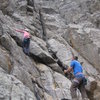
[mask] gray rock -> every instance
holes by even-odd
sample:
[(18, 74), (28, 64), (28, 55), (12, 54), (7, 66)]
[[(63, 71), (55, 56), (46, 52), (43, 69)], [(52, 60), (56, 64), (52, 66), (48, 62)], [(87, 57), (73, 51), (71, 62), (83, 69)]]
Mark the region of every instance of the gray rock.
[(55, 63), (55, 60), (51, 57), (49, 53), (45, 51), (41, 48), (40, 49), (39, 45), (32, 41), (31, 40), (30, 49), (30, 53), (34, 56), (35, 55), (37, 57), (42, 61), (47, 64), (48, 62), (48, 64), (53, 63)]
[(64, 45), (65, 44), (61, 43), (58, 41), (54, 39), (50, 39), (48, 42), (48, 43), (50, 47), (50, 48), (57, 57), (59, 61), (60, 59), (60, 63), (61, 62), (63, 66), (69, 66), (70, 64), (70, 59), (71, 61), (73, 54), (72, 56), (72, 52), (71, 52), (69, 47)]
[(0, 39), (2, 46), (4, 46), (9, 52), (14, 53), (14, 49), (16, 45), (13, 44), (16, 44), (14, 40), (11, 38), (9, 34), (4, 34)]
[(47, 64), (47, 66), (48, 66), (53, 70), (64, 75), (64, 73), (61, 67), (62, 66), (60, 66), (56, 63), (52, 63), (54, 64)]
[(9, 0), (3, 1), (5, 0), (1, 0), (0, 3), (0, 10), (4, 10), (5, 12), (5, 7), (6, 9), (9, 3)]
[(1, 22), (0, 23), (0, 36), (2, 36), (3, 32), (3, 30)]
[[(100, 83), (99, 85), (100, 80), (100, 76), (99, 71), (95, 69), (99, 69), (99, 50), (100, 46), (99, 39), (99, 30), (95, 27), (99, 28), (100, 2), (99, 0), (42, 0), (8, 0), (0, 0), (0, 85), (0, 100), (6, 100), (10, 99), (17, 100), (59, 100), (65, 98), (71, 99), (69, 88), (70, 88), (71, 82), (62, 75), (63, 73), (61, 67), (57, 63), (57, 58), (63, 66), (67, 65), (69, 66), (70, 61), (73, 55), (71, 50), (75, 51), (69, 46), (67, 42), (75, 49), (80, 53), (74, 52), (74, 54), (79, 56), (79, 60), (84, 62), (83, 66), (85, 74), (91, 77), (88, 83), (88, 93), (89, 98), (94, 98), (97, 100), (99, 100), (100, 96)], [(23, 29), (28, 28), (32, 36), (31, 45), (31, 57), (26, 56), (23, 52), (21, 46), (22, 44), (23, 34), (19, 33), (20, 32), (15, 32), (15, 29)], [(37, 57), (37, 61), (34, 61), (34, 57)], [(72, 31), (72, 36), (68, 33)], [(40, 65), (38, 63), (40, 59)], [(97, 83), (97, 89), (95, 87)], [(78, 97), (81, 99), (81, 95)], [(10, 75), (6, 74), (9, 72)], [(75, 23), (71, 24), (68, 23)], [(45, 63), (46, 65), (42, 64)], [(10, 66), (10, 71), (9, 69)]]
[(4, 69), (6, 72), (10, 73), (10, 72), (12, 68), (11, 63), (11, 59), (9, 53), (8, 55), (8, 51), (7, 53), (3, 47), (3, 50), (1, 46), (0, 51), (0, 67)]
[(41, 83), (46, 91), (47, 91), (48, 94), (52, 96), (53, 99), (50, 100), (57, 100), (58, 99), (59, 100), (63, 98), (64, 97), (70, 99), (71, 99), (70, 91), (70, 87), (71, 83), (67, 78), (60, 74), (56, 72), (54, 72), (49, 68), (46, 66), (42, 64), (38, 64), (37, 66), (40, 71), (41, 75), (40, 77), (41, 79)]
[[(86, 59), (99, 70), (99, 67), (98, 66), (100, 65), (99, 61), (100, 63), (99, 59), (100, 61), (99, 52), (99, 30), (94, 28), (84, 28), (84, 26), (79, 25), (75, 25), (75, 24), (73, 25), (69, 25), (69, 26), (71, 30), (67, 35), (67, 37), (66, 37), (69, 42), (75, 49), (77, 49), (78, 52), (81, 53), (82, 57), (83, 55), (85, 59)], [(98, 33), (98, 38), (97, 36)]]
[(87, 84), (86, 89), (91, 92), (95, 92), (94, 91), (97, 87), (97, 83), (95, 79), (91, 77), (87, 77), (87, 82), (88, 80)]
[(86, 88), (89, 99), (94, 99), (93, 94), (94, 96), (94, 93), (97, 88), (97, 84), (96, 80), (91, 77), (86, 78), (88, 79), (88, 83), (87, 81), (88, 85), (87, 83)]
[[(8, 50), (9, 50), (10, 53), (13, 58), (12, 60), (13, 64), (11, 67), (12, 67), (11, 71), (12, 75), (16, 76), (19, 80), (20, 80), (33, 91), (32, 80), (31, 81), (31, 76), (35, 76), (34, 77), (38, 75), (39, 77), (39, 74), (35, 67), (32, 66), (35, 66), (33, 62), (32, 64), (32, 61), (26, 56), (25, 55), (22, 50), (18, 47), (15, 41), (7, 34), (3, 35), (1, 38), (1, 42), (2, 46), (3, 46)], [(17, 49), (14, 49), (15, 48)]]
[(47, 46), (46, 42), (41, 39), (37, 37), (34, 36), (33, 35), (32, 40), (38, 44), (44, 51), (48, 52)]
[(10, 0), (5, 0), (7, 1), (1, 0), (0, 5), (1, 3), (0, 8), (3, 12), (3, 13), (7, 14), (11, 14), (10, 15), (14, 13), (15, 11), (20, 12), (18, 11), (23, 11), (25, 13), (26, 12), (26, 8), (27, 2), (26, 0), (22, 1), (24, 0), (19, 1), (21, 0), (14, 0), (16, 1)]
[(13, 76), (11, 75), (7, 75), (0, 67), (0, 99), (3, 100), (7, 100), (11, 99), (16, 100), (22, 100), (20, 99), (25, 100), (25, 99), (28, 100), (37, 100), (34, 94), (35, 93), (32, 93), (28, 87), (27, 87), (20, 81)]

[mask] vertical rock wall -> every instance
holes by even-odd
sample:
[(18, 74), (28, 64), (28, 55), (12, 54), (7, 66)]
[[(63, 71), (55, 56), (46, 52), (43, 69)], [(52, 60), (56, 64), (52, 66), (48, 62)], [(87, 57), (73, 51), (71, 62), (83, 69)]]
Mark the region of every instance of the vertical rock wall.
[[(99, 61), (99, 28), (99, 13), (99, 4), (100, 4), (99, 0), (91, 0), (93, 1), (87, 0), (13, 0), (0, 0), (0, 59), (0, 100), (61, 100), (62, 98), (71, 99), (70, 88), (71, 84), (71, 80), (65, 77), (62, 70), (64, 66), (70, 66), (70, 61), (73, 55), (79, 55), (79, 62), (84, 62), (83, 65), (85, 75), (87, 75), (88, 79), (88, 84), (87, 88), (88, 96), (91, 100), (99, 100), (100, 96), (99, 94), (100, 90), (100, 86)], [(24, 29), (28, 28), (32, 36), (30, 46), (30, 56), (24, 55), (22, 48), (22, 44), (23, 34), (15, 31), (15, 29)], [(79, 99), (81, 100), (81, 95)]]

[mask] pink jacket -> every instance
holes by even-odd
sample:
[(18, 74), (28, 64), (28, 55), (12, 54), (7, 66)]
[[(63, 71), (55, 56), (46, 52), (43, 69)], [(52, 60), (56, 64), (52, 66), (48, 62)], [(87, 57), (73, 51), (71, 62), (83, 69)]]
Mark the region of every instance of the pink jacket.
[(18, 32), (24, 33), (24, 38), (30, 38), (30, 33), (26, 31), (22, 30), (15, 30)]

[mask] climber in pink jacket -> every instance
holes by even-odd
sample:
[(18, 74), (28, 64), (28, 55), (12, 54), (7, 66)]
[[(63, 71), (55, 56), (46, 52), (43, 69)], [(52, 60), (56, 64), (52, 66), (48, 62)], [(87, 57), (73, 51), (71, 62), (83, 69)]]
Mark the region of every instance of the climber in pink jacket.
[(30, 41), (30, 34), (28, 29), (24, 29), (26, 30), (17, 30), (15, 31), (23, 33), (23, 40), (22, 44), (23, 48), (23, 52), (28, 55), (29, 55), (29, 51)]

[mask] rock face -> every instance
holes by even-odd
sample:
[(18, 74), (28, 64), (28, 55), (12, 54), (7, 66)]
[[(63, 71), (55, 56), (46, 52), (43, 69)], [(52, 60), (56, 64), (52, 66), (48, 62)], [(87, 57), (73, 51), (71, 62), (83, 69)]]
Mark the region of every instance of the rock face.
[[(68, 30), (69, 28), (68, 34), (66, 34), (66, 38), (68, 39), (69, 43), (71, 43), (71, 46), (72, 44), (74, 48), (76, 48), (79, 53), (93, 65), (99, 70), (100, 70), (99, 68), (100, 64), (99, 49), (100, 44), (99, 41), (100, 36), (99, 38), (99, 36), (100, 30), (99, 30), (95, 28), (84, 28), (84, 26), (78, 25), (72, 24), (74, 25), (70, 24)], [(89, 52), (91, 53), (88, 53)]]
[[(100, 0), (0, 0), (0, 100), (60, 100), (64, 98), (71, 100), (72, 98), (70, 92), (71, 80), (69, 77), (65, 77), (63, 72), (63, 68), (70, 66), (70, 62), (73, 55), (77, 55), (79, 57), (79, 61), (84, 63), (83, 64), (84, 73), (87, 77), (88, 81), (86, 88), (89, 100), (100, 100), (100, 67), (99, 69), (100, 63), (100, 40), (99, 42), (100, 36)], [(14, 30), (19, 29), (24, 29), (28, 28), (31, 34), (30, 51), (30, 56), (25, 55), (23, 52), (22, 47), (23, 33), (17, 32)], [(78, 93), (79, 100), (82, 100), (80, 93)]]
[(64, 67), (65, 66), (67, 65), (70, 66), (70, 61), (72, 58), (72, 53), (69, 47), (65, 45), (62, 43), (61, 43), (58, 41), (54, 39), (50, 39), (48, 42), (48, 43), (50, 46), (50, 48), (55, 55), (56, 53), (56, 57), (60, 60)]
[(33, 92), (32, 93), (28, 87), (27, 87), (20, 81), (13, 76), (12, 75), (8, 75), (4, 70), (0, 69), (0, 99), (3, 100), (7, 100), (11, 99), (16, 100), (22, 100), (20, 99), (25, 100), (25, 99), (28, 100), (36, 100), (36, 98)]

